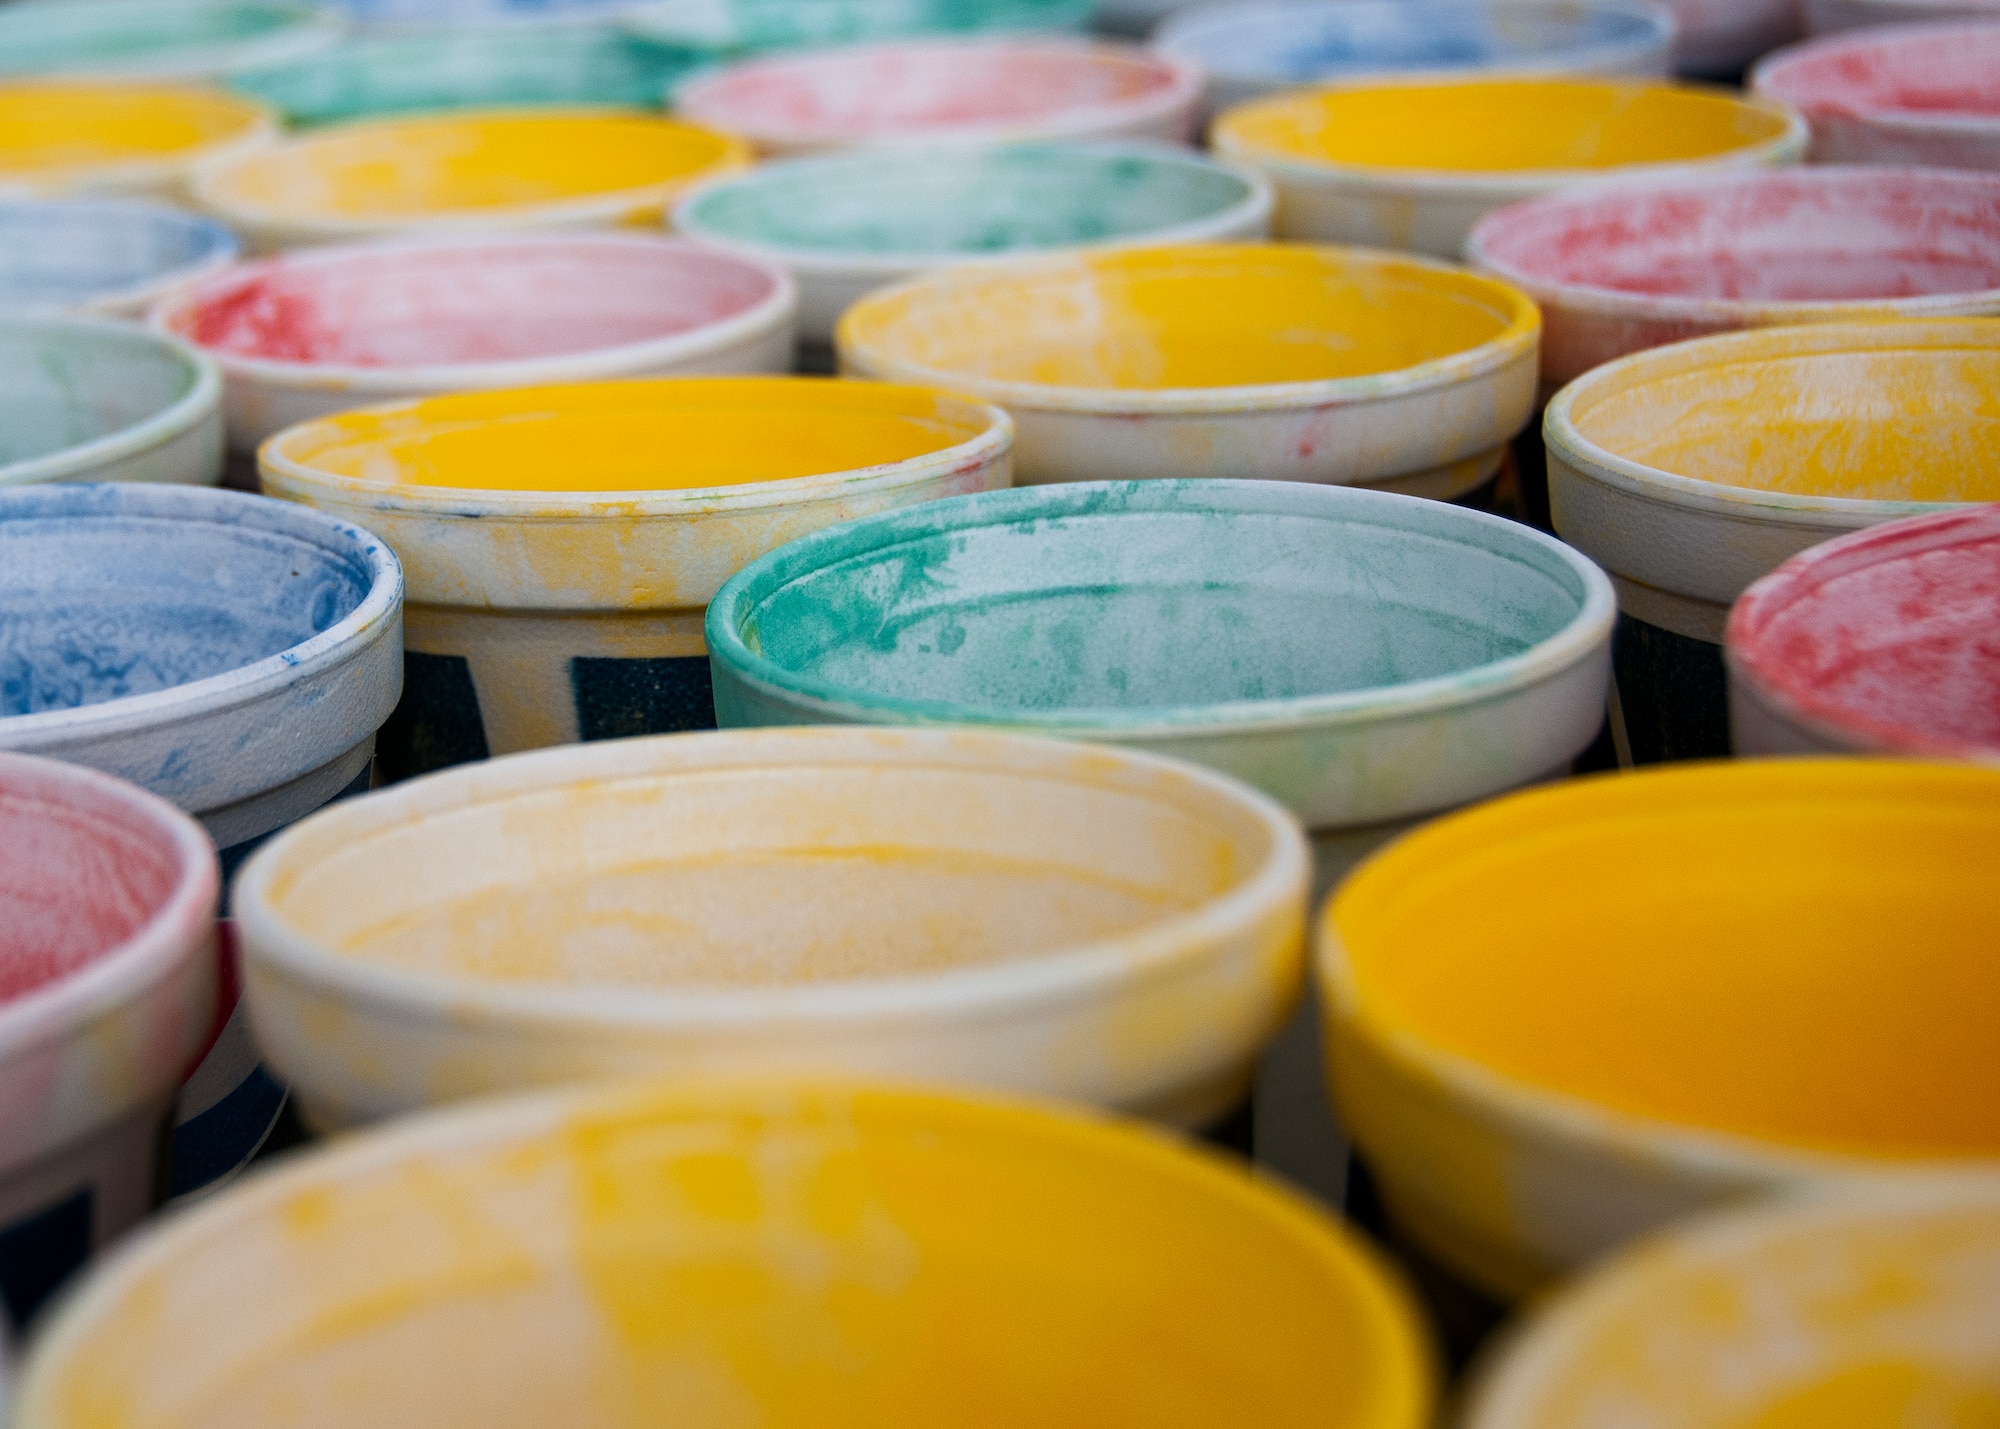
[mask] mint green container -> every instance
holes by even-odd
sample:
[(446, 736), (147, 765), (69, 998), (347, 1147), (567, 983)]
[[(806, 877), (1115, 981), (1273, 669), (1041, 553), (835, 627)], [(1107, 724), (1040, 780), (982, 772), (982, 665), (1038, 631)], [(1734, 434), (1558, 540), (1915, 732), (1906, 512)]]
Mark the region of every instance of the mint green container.
[(70, 0), (23, 0), (0, 7), (0, 78), (54, 75), (142, 80), (203, 80), (226, 76), (249, 67), (290, 60), (317, 52), (334, 43), (347, 26), (345, 20), (327, 9), (291, 0)]
[(627, 30), (643, 39), (721, 58), (805, 48), (933, 35), (1081, 31), (1091, 19), (1095, 0), (653, 0), (627, 13)]
[(698, 63), (697, 57), (655, 46), (604, 23), (471, 26), (425, 33), (358, 38), (298, 62), (268, 66), (232, 76), (231, 87), (274, 106), (296, 127), (390, 114), (468, 108), (595, 104), (659, 107), (669, 84)]

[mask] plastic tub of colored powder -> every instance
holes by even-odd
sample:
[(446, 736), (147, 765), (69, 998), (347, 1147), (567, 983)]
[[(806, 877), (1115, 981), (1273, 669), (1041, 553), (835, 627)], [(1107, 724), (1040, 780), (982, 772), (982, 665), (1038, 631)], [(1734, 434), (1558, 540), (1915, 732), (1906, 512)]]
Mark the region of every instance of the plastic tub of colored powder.
[(214, 852), (199, 826), (164, 802), (122, 781), (55, 761), (0, 753), (0, 980), (0, 1071), (8, 1091), (0, 1106), (0, 1307), (15, 1330), (98, 1248), (143, 1217), (155, 1205), (163, 1128), (182, 1075), (214, 1030), (216, 1007), (215, 915), (219, 887)]
[[(69, 485), (0, 491), (0, 748), (49, 755), (125, 777), (198, 817), (232, 871), (262, 837), (334, 798), (367, 788), (375, 733), (396, 705), (399, 687), (401, 578), (394, 556), (371, 535), (313, 512), (239, 493), (177, 487)], [(171, 1190), (192, 1191), (235, 1169), (258, 1148), (282, 1107), (283, 1089), (259, 1072), (247, 1028), (238, 1017), (228, 1025), (181, 1098)]]
[(1615, 598), (1601, 571), (1555, 539), (1494, 516), (1391, 494), (1309, 484), (1202, 480), (1070, 485), (957, 498), (833, 527), (779, 548), (734, 576), (709, 607), (708, 636), (721, 724), (940, 724), (997, 727), (1119, 744), (1200, 761), (1263, 788), (1314, 830), (1343, 829), (1430, 814), (1561, 771), (1602, 724)]
[(94, 195), (152, 196), (173, 199), (183, 195), (187, 179), (198, 164), (247, 152), (270, 143), (278, 128), (271, 111), (248, 100), (205, 89), (108, 82), (32, 81), (0, 84), (0, 196), (60, 197)]
[(2000, 1402), (1990, 1328), (2000, 1317), (2000, 1178), (1911, 1178), (1851, 1191), (1705, 1217), (1618, 1258), (1553, 1299), (1486, 1372), (1463, 1421), (1468, 1429), (1579, 1429), (1602, 1424), (1603, 1406), (1614, 1405), (1626, 1429), (1736, 1429), (1740, 1426), (1980, 1425)]
[(213, 484), (220, 479), (223, 455), (222, 382), (214, 363), (182, 342), (123, 323), (94, 318), (17, 316), (0, 318), (0, 489), (32, 483), (94, 481)]
[(1721, 335), (1642, 352), (1597, 369), (1563, 389), (1550, 404), (1544, 427), (1552, 511), (1557, 532), (1610, 571), (1623, 613), (1615, 645), (1619, 713), (1631, 757), (1639, 762), (1729, 753), (1722, 641), (1729, 606), (1753, 582), (1808, 546), (1844, 532), (1952, 505), (2000, 500), (2000, 473), (1989, 457), (2000, 448), (2000, 318), (1798, 326)]
[(1984, 506), (1895, 522), (1812, 547), (1750, 587), (1733, 607), (1725, 634), (1733, 744), (1740, 754), (1879, 752), (2000, 762), (2000, 508)]
[(295, 125), (305, 126), (398, 113), (535, 105), (571, 106), (597, 104), (647, 107), (659, 105), (669, 83), (692, 67), (694, 58), (661, 50), (603, 23), (458, 27), (408, 35), (363, 36), (307, 58), (233, 74), (230, 87), (267, 101)]
[(1013, 424), (998, 408), (920, 388), (788, 377), (650, 379), (465, 393), (352, 412), (291, 428), (263, 446), (259, 466), (266, 491), (328, 510), (379, 532), (404, 558), (408, 581), (406, 702), (381, 757), (390, 779), (497, 754), (578, 741), (714, 727), (714, 712), (702, 622), (705, 605), (729, 574), (767, 550), (823, 526), (892, 507), (1008, 485)]
[(862, 376), (933, 384), (993, 401), (1012, 412), (1021, 429), (1016, 475), (1022, 483), (1167, 477), (1265, 478), (1367, 485), (1448, 499), (1475, 493), (1494, 478), (1510, 438), (1533, 413), (1539, 320), (1532, 301), (1503, 283), (1439, 264), (1383, 253), (1292, 245), (1207, 244), (1018, 260), (930, 274), (868, 296), (851, 308), (836, 329), (841, 369)]
[(1804, 119), (1775, 102), (1746, 100), (1723, 92), (1632, 79), (1474, 76), (1354, 81), (1252, 101), (1221, 114), (1210, 133), (1216, 153), (1265, 170), (1278, 189), (1275, 231), (1281, 236), (1412, 250), (1456, 259), (1476, 221), (1496, 207), (1594, 179), (1650, 178), (1787, 164), (1802, 157), (1808, 137)]
[(443, 28), (480, 28), (498, 26), (551, 29), (557, 26), (613, 20), (631, 6), (632, 0), (334, 0), (364, 34), (434, 32)]
[(615, 1429), (657, 1426), (1080, 1422), (1112, 1429), (1189, 1429), (1242, 1419), (1279, 1429), (1422, 1429), (1433, 1404), (1432, 1356), (1410, 1294), (1362, 1239), (1295, 1194), (1177, 1140), (1078, 1112), (924, 1090), (791, 1084), (767, 1088), (579, 1089), (427, 1117), (313, 1154), (151, 1235), (64, 1309), (23, 1371), (16, 1422), (28, 1429), (168, 1429), (226, 1404), (265, 1426), (333, 1423), (327, 1385), (339, 1384), (339, 1411), (373, 1423), (496, 1429), (574, 1422)]
[[(1808, 759), (1710, 763), (1603, 776), (1515, 794), (1410, 833), (1363, 864), (1332, 898), (1322, 919), (1319, 964), (1333, 1096), (1396, 1226), (1438, 1262), (1501, 1298), (1528, 1294), (1635, 1236), (1723, 1202), (1905, 1169), (2000, 1168), (2000, 907), (1991, 896), (1991, 871), (2000, 855), (2000, 770), (1902, 760)], [(1561, 897), (1523, 898), (1559, 869)]]
[(527, 108), (469, 111), (332, 125), (238, 159), (202, 168), (192, 188), (198, 203), (245, 236), (253, 251), (264, 252), (313, 243), (403, 233), (432, 235), (475, 230), (594, 228), (657, 221), (680, 188), (747, 162), (749, 150), (737, 139), (655, 115), (612, 109)]
[(1495, 70), (1516, 73), (1665, 73), (1675, 31), (1672, 14), (1663, 7), (1632, 0), (1376, 0), (1228, 0), (1177, 11), (1162, 24), (1152, 40), (1156, 48), (1205, 71), (1211, 105), (1230, 105), (1273, 92), (1351, 76), (1401, 72)]
[(1798, 107), (1811, 123), (1814, 162), (1916, 164), (1969, 169), (2000, 170), (2000, 9), (1983, 23), (1955, 25), (1927, 24), (1876, 28), (1815, 41), (1780, 52), (1759, 63), (1751, 78), (1754, 92)]
[(569, 747), (467, 766), (327, 810), (254, 855), (237, 887), (247, 998), (259, 1043), (290, 1078), (310, 1124), (337, 1128), (480, 1092), (620, 1075), (854, 1074), (997, 1087), (1116, 1107), (1192, 1128), (1218, 1120), (1243, 1098), (1258, 1052), (1299, 995), (1308, 852), (1296, 824), (1279, 805), (1233, 780), (1173, 760), (1026, 736), (961, 731), (815, 729), (717, 732)]
[(808, 6), (789, 0), (655, 0), (626, 11), (623, 23), (632, 34), (661, 46), (698, 54), (735, 55), (825, 47), (939, 34), (1077, 31), (1087, 27), (1094, 7), (1086, 0), (819, 0)]
[(1816, 35), (1854, 28), (1931, 21), (2000, 19), (2000, 4), (1993, 0), (1804, 0), (1801, 7), (1807, 34)]
[(1544, 388), (1551, 391), (1612, 359), (1672, 341), (1740, 328), (1861, 319), (2000, 314), (2000, 175), (1872, 167), (1803, 168), (1611, 186), (1552, 194), (1491, 213), (1473, 229), (1466, 251), (1472, 264), (1529, 292), (1543, 314), (1542, 367)]
[(475, 236), (312, 249), (240, 267), (181, 294), (154, 311), (152, 325), (208, 352), (222, 369), (231, 446), (246, 451), (294, 423), (393, 397), (610, 377), (681, 373), (782, 372), (790, 367), (797, 290), (781, 267), (659, 236), (595, 233)]
[(246, 67), (310, 55), (333, 43), (345, 26), (337, 15), (320, 7), (281, 0), (95, 0), (85, 5), (69, 0), (19, 0), (0, 8), (0, 75), (68, 75), (161, 81), (212, 79)]
[(1184, 142), (1191, 136), (1203, 85), (1200, 73), (1181, 63), (1131, 47), (1050, 39), (963, 39), (888, 43), (750, 60), (686, 80), (672, 96), (676, 111), (691, 120), (745, 137), (766, 154), (910, 144), (984, 145), (1004, 142), (1130, 138)]
[(140, 316), (153, 301), (228, 264), (239, 250), (236, 238), (221, 226), (173, 208), (141, 202), (0, 200), (0, 313), (65, 313), (130, 318)]
[(830, 343), (837, 318), (855, 301), (874, 289), (926, 270), (1016, 253), (1261, 238), (1268, 232), (1272, 189), (1260, 175), (1183, 152), (1131, 144), (1011, 146), (969, 153), (948, 151), (852, 153), (769, 163), (707, 185), (678, 202), (673, 215), (674, 228), (695, 238), (785, 266), (801, 285), (801, 335), (807, 342)]

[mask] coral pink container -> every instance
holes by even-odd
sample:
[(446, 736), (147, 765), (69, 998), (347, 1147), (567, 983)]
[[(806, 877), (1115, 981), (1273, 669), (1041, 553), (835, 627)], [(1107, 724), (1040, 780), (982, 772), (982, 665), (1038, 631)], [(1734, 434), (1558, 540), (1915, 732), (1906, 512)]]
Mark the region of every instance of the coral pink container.
[(0, 1300), (16, 1329), (79, 1264), (156, 1204), (164, 1129), (182, 1078), (217, 1028), (216, 916), (219, 876), (215, 851), (198, 824), (165, 801), (119, 779), (81, 767), (24, 755), (0, 754), (0, 1093)]
[(1184, 142), (1191, 137), (1204, 84), (1200, 71), (1183, 62), (1127, 46), (1053, 40), (965, 40), (910, 42), (850, 47), (749, 61), (688, 81), (672, 97), (681, 117), (745, 138), (767, 155), (900, 144), (986, 144), (1024, 140), (1142, 138)]
[(2000, 315), (2000, 176), (1924, 169), (1830, 166), (1566, 190), (1509, 206), (1480, 220), (1468, 242), (1468, 261), (1530, 293), (1543, 311), (1541, 358), (1544, 392), (1551, 392), (1594, 367), (1636, 351), (1696, 336), (1749, 327), (1874, 318)]
[(1781, 50), (1758, 64), (1750, 79), (1755, 93), (1791, 104), (1805, 114), (1812, 128), (1811, 162), (1825, 163), (1921, 164), (1972, 169), (2000, 169), (2000, 11), (1990, 21), (1962, 24), (1918, 24), (1869, 28)]
[(778, 265), (674, 239), (620, 234), (549, 234), (361, 244), (305, 251), (233, 269), (161, 303), (151, 314), (154, 328), (190, 342), (216, 359), (225, 376), (224, 404), (232, 447), (248, 451), (289, 425), (375, 402), (466, 390), (651, 375), (783, 372), (790, 364), (797, 300), (794, 282)]
[(1812, 547), (1751, 586), (1735, 604), (1725, 631), (1733, 744), (1739, 754), (1863, 752), (1971, 759), (2000, 765), (2000, 507), (1980, 506), (1889, 523)]

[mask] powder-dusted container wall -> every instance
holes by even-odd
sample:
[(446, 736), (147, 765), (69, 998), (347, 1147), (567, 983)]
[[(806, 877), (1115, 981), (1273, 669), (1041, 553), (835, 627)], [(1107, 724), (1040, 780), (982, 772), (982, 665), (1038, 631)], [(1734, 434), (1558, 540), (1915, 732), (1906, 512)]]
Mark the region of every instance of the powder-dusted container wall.
[(1750, 79), (1755, 93), (1798, 107), (1812, 124), (1812, 158), (1815, 162), (1913, 164), (2000, 171), (2000, 10), (1981, 24), (1875, 27), (1787, 49), (1760, 62)]
[(307, 55), (325, 49), (345, 27), (336, 12), (313, 5), (282, 0), (97, 0), (85, 5), (63, 0), (19, 0), (0, 9), (0, 76), (65, 75), (156, 81), (212, 79), (246, 67)]
[[(29, 1429), (161, 1429), (216, 1401), (273, 1424), (341, 1373), (342, 1406), (370, 1422), (494, 1429), (583, 1421), (604, 1429), (742, 1420), (772, 1426), (962, 1422), (971, 1405), (995, 1421), (1195, 1429), (1244, 1417), (1273, 1429), (1421, 1429), (1433, 1404), (1428, 1344), (1408, 1294), (1358, 1238), (1286, 1191), (1177, 1143), (1099, 1118), (960, 1095), (804, 1083), (704, 1095), (697, 1088), (569, 1092), (441, 1116), (343, 1144), (175, 1223), (71, 1305), (25, 1371), (16, 1423)], [(1227, 1308), (1190, 1342), (1189, 1307)]]
[(1220, 115), (1210, 135), (1216, 153), (1262, 169), (1278, 187), (1275, 231), (1282, 237), (1389, 247), (1457, 259), (1474, 223), (1496, 207), (1592, 179), (1656, 177), (1687, 170), (1714, 171), (1792, 163), (1802, 157), (1808, 137), (1803, 119), (1783, 106), (1700, 89), (1630, 79), (1475, 77), (1354, 81), (1252, 101)]
[[(261, 838), (333, 798), (367, 788), (375, 732), (396, 704), (400, 682), (402, 580), (394, 556), (369, 533), (294, 506), (228, 491), (128, 485), (60, 485), (0, 492), (0, 748), (44, 754), (126, 777), (198, 817), (231, 871)], [(240, 1019), (231, 1023), (182, 1102), (173, 1189), (191, 1190), (236, 1167), (257, 1148), (280, 1108), (283, 1090), (256, 1072), (256, 1057)]]
[(426, 33), (360, 37), (305, 59), (232, 74), (229, 86), (267, 102), (298, 127), (400, 113), (505, 106), (594, 104), (657, 107), (670, 83), (696, 63), (691, 57), (665, 52), (605, 23), (463, 26)]
[(213, 1031), (217, 993), (214, 953), (217, 876), (214, 852), (198, 826), (167, 804), (122, 781), (53, 761), (0, 753), (0, 908), (6, 932), (0, 943), (0, 1308), (16, 1331), (81, 1263), (152, 1209), (160, 1177), (161, 1131), (182, 1073)]
[(1466, 1429), (1582, 1429), (1599, 1424), (1596, 1407), (1615, 1403), (1626, 1429), (1719, 1429), (1740, 1424), (1831, 1423), (1858, 1413), (1886, 1423), (1972, 1423), (2000, 1398), (2000, 1377), (1985, 1350), (2000, 1304), (2000, 1179), (1931, 1182), (1911, 1176), (1782, 1205), (1702, 1217), (1614, 1260), (1550, 1300), (1490, 1368), (1470, 1400)]
[(1564, 389), (1550, 405), (1544, 428), (1555, 530), (1611, 572), (1623, 614), (1615, 650), (1623, 734), (1633, 760), (1722, 756), (1729, 751), (1721, 641), (1729, 606), (1749, 584), (1804, 548), (1840, 533), (1952, 504), (1990, 501), (2000, 495), (2000, 473), (1990, 461), (2000, 436), (2000, 318), (1800, 326), (1721, 335), (1642, 352), (1597, 369)]
[(230, 445), (244, 453), (294, 423), (396, 397), (600, 378), (682, 373), (783, 372), (790, 366), (796, 290), (782, 268), (657, 236), (606, 233), (466, 236), (313, 249), (233, 269), (168, 301), (152, 313), (152, 325), (208, 352), (224, 374)]
[(2000, 175), (1895, 168), (1814, 166), (1693, 179), (1637, 182), (1563, 192), (1509, 206), (1482, 219), (1466, 245), (1469, 262), (1529, 292), (1542, 311), (1542, 383), (1551, 392), (1607, 361), (1665, 343), (1741, 328), (1862, 319), (2000, 315)]
[(704, 186), (677, 203), (672, 222), (681, 233), (786, 267), (801, 287), (801, 336), (807, 343), (828, 344), (840, 314), (867, 292), (931, 268), (986, 261), (1011, 253), (1259, 238), (1267, 234), (1272, 191), (1259, 175), (1187, 153), (1129, 144), (1036, 144), (967, 152), (926, 150), (832, 155), (769, 163)]
[(246, 868), (235, 900), (245, 945), (245, 991), (260, 1044), (292, 1080), (311, 1123), (336, 1128), (482, 1092), (614, 1076), (867, 1075), (1012, 1089), (1129, 1110), (1191, 1128), (1216, 1121), (1242, 1099), (1257, 1053), (1299, 994), (1308, 855), (1297, 825), (1274, 803), (1237, 782), (1171, 760), (996, 733), (816, 729), (715, 732), (554, 750), (452, 770), (330, 811), (271, 845)]
[(1750, 587), (1733, 607), (1725, 633), (1732, 743), (1739, 755), (1861, 751), (2000, 762), (2000, 508), (1988, 505), (1894, 522), (1811, 547)]
[(197, 165), (239, 155), (270, 143), (278, 128), (271, 111), (247, 99), (202, 88), (103, 81), (30, 80), (0, 84), (0, 194), (8, 197), (137, 196), (184, 199), (187, 181)]
[(239, 250), (234, 236), (217, 224), (162, 205), (125, 201), (13, 201), (0, 201), (0, 313), (71, 313), (135, 319), (156, 299), (227, 264)]
[(478, 230), (602, 228), (659, 221), (672, 198), (688, 184), (744, 164), (749, 150), (734, 138), (639, 111), (549, 108), (481, 109), (329, 125), (240, 158), (203, 166), (192, 187), (196, 202), (243, 235), (253, 252), (266, 252), (314, 243), (400, 234), (440, 235)]
[(1013, 428), (1004, 411), (924, 389), (801, 378), (676, 378), (470, 393), (359, 411), (292, 428), (265, 445), (259, 459), (265, 490), (368, 524), (402, 555), (410, 583), (408, 686), (403, 707), (385, 739), (384, 770), (391, 777), (552, 744), (713, 726), (713, 709), (701, 618), (716, 588), (746, 561), (800, 534), (877, 510), (1007, 485)]
[[(1333, 897), (1322, 921), (1318, 972), (1327, 1002), (1332, 1092), (1398, 1228), (1454, 1272), (1502, 1298), (1530, 1294), (1626, 1242), (1695, 1212), (1748, 1198), (1862, 1180), (1895, 1170), (2000, 1169), (2000, 1124), (1990, 1092), (2000, 1068), (2000, 910), (1983, 875), (2000, 855), (2000, 770), (1901, 760), (1742, 760), (1606, 775), (1510, 796), (1417, 830), (1365, 863)], [(1520, 896), (1559, 868), (1561, 898)]]
[(857, 521), (800, 539), (749, 565), (720, 591), (707, 621), (719, 721), (725, 726), (815, 723), (972, 725), (1115, 743), (1199, 761), (1262, 787), (1317, 831), (1380, 824), (1466, 803), (1559, 771), (1595, 736), (1602, 722), (1614, 599), (1603, 573), (1556, 541), (1494, 516), (1387, 494), (1298, 484), (1192, 481), (1076, 485), (963, 498)]
[(1163, 23), (1152, 39), (1156, 48), (1198, 67), (1207, 75), (1209, 104), (1220, 108), (1275, 91), (1354, 76), (1402, 72), (1492, 70), (1513, 73), (1665, 73), (1676, 27), (1670, 10), (1638, 0), (1337, 0), (1224, 0), (1180, 11)]
[(1021, 425), (1017, 478), (1024, 484), (1166, 477), (1231, 477), (1360, 484), (1438, 498), (1464, 498), (1494, 479), (1509, 439), (1532, 413), (1539, 320), (1532, 302), (1503, 283), (1423, 260), (1357, 250), (1289, 245), (1211, 244), (1010, 261), (923, 276), (864, 298), (843, 317), (836, 334), (841, 367), (848, 373), (962, 390), (1007, 408)]
[(110, 482), (212, 484), (221, 478), (223, 453), (222, 382), (214, 363), (184, 343), (119, 322), (93, 318), (0, 316), (0, 488), (41, 483), (106, 481)]
[(1144, 139), (1184, 142), (1192, 136), (1203, 81), (1196, 70), (1179, 62), (1126, 46), (1026, 38), (910, 41), (750, 60), (689, 79), (672, 96), (677, 113), (749, 140), (767, 155), (890, 145), (984, 145), (1020, 141)]

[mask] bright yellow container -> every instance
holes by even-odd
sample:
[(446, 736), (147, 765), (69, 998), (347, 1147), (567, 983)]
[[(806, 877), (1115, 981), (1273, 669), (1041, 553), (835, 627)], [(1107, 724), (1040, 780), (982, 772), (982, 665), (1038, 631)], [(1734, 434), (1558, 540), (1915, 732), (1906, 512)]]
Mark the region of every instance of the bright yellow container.
[(1370, 1251), (1317, 1209), (1209, 1153), (1126, 1124), (1026, 1104), (911, 1091), (806, 1085), (570, 1091), (416, 1119), (303, 1157), (164, 1225), (69, 1302), (28, 1363), (11, 1422), (18, 1429), (328, 1429), (362, 1424), (464, 1429), (917, 1426), (994, 1429), (1040, 1424), (1142, 1429), (1423, 1429), (1432, 1401), (1429, 1351), (1407, 1294)]
[(1587, 180), (1798, 162), (1810, 138), (1803, 118), (1778, 102), (1748, 100), (1724, 91), (1635, 79), (1502, 76), (1358, 80), (1249, 102), (1226, 111), (1214, 124), (1210, 140), (1217, 153), (1263, 170), (1278, 188), (1274, 230), (1278, 236), (1415, 250), (1456, 259), (1477, 219), (1505, 204)]
[(0, 85), (0, 196), (70, 197), (88, 195), (180, 196), (195, 165), (236, 156), (266, 146), (277, 132), (276, 117), (265, 107), (236, 96), (200, 87), (127, 83), (33, 81)]
[(1693, 764), (1572, 782), (1505, 798), (1421, 829), (1360, 866), (1324, 912), (1320, 966), (1334, 1094), (1396, 1220), (1441, 1259), (1496, 1294), (1524, 1294), (1627, 1239), (1695, 1209), (1745, 1195), (1905, 1168), (1969, 1164), (2000, 1170), (2000, 832), (2000, 769), (1854, 759)]
[(243, 235), (255, 252), (392, 233), (538, 228), (587, 228), (660, 221), (666, 206), (687, 185), (748, 163), (750, 149), (732, 137), (643, 111), (610, 109), (500, 109), (363, 121), (326, 128), (280, 143), (265, 153), (204, 168), (194, 187), (199, 203)]

